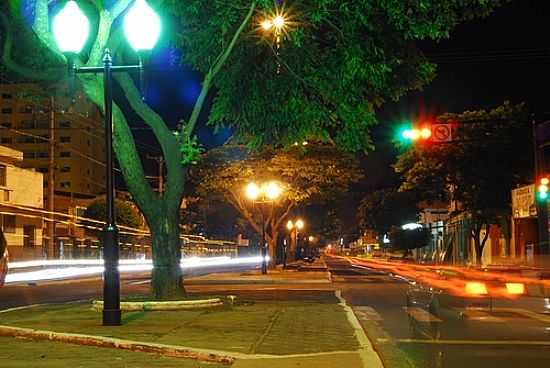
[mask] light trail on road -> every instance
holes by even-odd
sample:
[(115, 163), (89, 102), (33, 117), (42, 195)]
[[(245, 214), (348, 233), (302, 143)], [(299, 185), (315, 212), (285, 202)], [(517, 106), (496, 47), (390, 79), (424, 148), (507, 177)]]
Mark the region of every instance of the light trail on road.
[[(38, 261), (16, 262), (10, 264), (10, 269), (32, 268), (39, 267), (56, 267), (32, 271), (8, 273), (6, 277), (6, 284), (11, 284), (21, 282), (32, 282), (65, 279), (87, 276), (99, 275), (103, 273), (104, 269), (102, 259), (84, 259), (80, 260), (44, 260)], [(208, 257), (204, 258), (196, 257), (185, 258), (181, 260), (180, 265), (183, 270), (198, 268), (209, 267), (254, 266), (260, 265), (262, 261), (262, 256), (254, 256), (252, 257), (240, 257), (236, 258), (224, 257)], [(120, 260), (119, 265), (119, 270), (121, 273), (134, 272), (150, 272), (153, 268), (152, 260), (140, 259), (134, 260)], [(265, 261), (269, 261), (268, 255)], [(62, 268), (58, 266), (67, 266)]]

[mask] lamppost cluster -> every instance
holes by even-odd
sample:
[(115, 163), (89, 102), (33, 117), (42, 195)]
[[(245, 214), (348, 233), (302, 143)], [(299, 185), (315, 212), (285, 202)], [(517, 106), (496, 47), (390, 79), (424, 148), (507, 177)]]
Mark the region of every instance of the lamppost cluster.
[(265, 232), (266, 231), (265, 224), (265, 204), (271, 204), (272, 207), (274, 203), (282, 194), (282, 188), (280, 184), (275, 181), (269, 181), (259, 185), (253, 182), (248, 184), (245, 189), (246, 197), (251, 200), (255, 204), (259, 204), (260, 208), (262, 232), (262, 243), (261, 247), (262, 261), (261, 270), (262, 274), (267, 274), (267, 246)]
[[(112, 107), (113, 103), (112, 88), (112, 73), (136, 71), (142, 72), (143, 68), (141, 60), (138, 65), (113, 66), (111, 54), (108, 49), (104, 49), (103, 66), (93, 67), (79, 67), (74, 62), (76, 55), (80, 53), (88, 40), (89, 32), (89, 22), (86, 16), (75, 1), (70, 0), (55, 17), (52, 25), (53, 33), (59, 49), (64, 53), (68, 61), (71, 72), (75, 74), (103, 74), (106, 165), (107, 220), (103, 232), (104, 276), (104, 299), (103, 324), (114, 326), (121, 324), (120, 296), (120, 277), (118, 269), (119, 257), (119, 248), (118, 231), (115, 219), (112, 138)], [(152, 50), (157, 42), (161, 31), (161, 19), (149, 6), (145, 0), (136, 0), (125, 16), (123, 25), (125, 35), (131, 47), (137, 52)]]

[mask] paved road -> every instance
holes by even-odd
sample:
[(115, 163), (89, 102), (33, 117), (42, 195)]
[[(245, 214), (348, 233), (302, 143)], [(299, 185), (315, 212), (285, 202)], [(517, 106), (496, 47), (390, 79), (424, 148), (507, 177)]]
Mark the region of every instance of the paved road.
[(347, 260), (339, 258), (326, 258), (327, 264), (332, 274), (333, 286), (341, 289), (343, 297), (352, 305), (360, 321), (382, 358), (387, 368), (415, 367), (424, 368), (436, 367), (456, 368), (525, 367), (547, 367), (550, 361), (550, 322), (516, 315), (501, 316), (493, 319), (482, 319), (459, 324), (443, 321), (440, 326), (442, 335), (438, 341), (428, 336), (419, 335), (418, 331), (411, 328), (405, 307), (408, 284), (372, 269), (355, 267)]

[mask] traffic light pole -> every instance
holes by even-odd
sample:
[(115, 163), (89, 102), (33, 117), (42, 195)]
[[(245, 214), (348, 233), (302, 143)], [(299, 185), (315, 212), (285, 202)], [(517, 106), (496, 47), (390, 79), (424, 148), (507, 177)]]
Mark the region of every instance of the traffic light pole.
[[(535, 194), (536, 200), (538, 235), (538, 242), (540, 254), (545, 255), (550, 254), (549, 245), (548, 212), (548, 207), (547, 198), (538, 198), (538, 193)], [(537, 186), (539, 179), (543, 174), (541, 168), (545, 168), (544, 156), (541, 154), (536, 132), (537, 130), (536, 122), (533, 120), (533, 141), (534, 155), (535, 177), (535, 182)]]

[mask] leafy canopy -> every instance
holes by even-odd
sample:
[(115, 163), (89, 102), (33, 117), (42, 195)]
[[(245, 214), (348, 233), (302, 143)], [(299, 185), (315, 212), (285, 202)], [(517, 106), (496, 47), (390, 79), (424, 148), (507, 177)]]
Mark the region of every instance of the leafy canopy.
[[(167, 0), (163, 3), (176, 20), (178, 32), (175, 44), (183, 50), (184, 62), (205, 75), (221, 57), (246, 10), (254, 7), (254, 17), (220, 73), (212, 82), (216, 90), (208, 122), (214, 126), (229, 125), (253, 147), (268, 143), (281, 143), (287, 146), (307, 138), (334, 142), (339, 146), (351, 151), (369, 150), (373, 147), (368, 128), (376, 123), (375, 108), (388, 99), (396, 100), (408, 91), (419, 89), (432, 80), (435, 74), (435, 65), (428, 61), (416, 45), (418, 40), (438, 40), (449, 36), (449, 32), (459, 23), (469, 19), (487, 15), (501, 3), (497, 0), (431, 0), (415, 1), (389, 0), (312, 0), (280, 2), (265, 0), (204, 1), (200, 0)], [(287, 27), (283, 30), (279, 48), (274, 34), (262, 30), (259, 25), (266, 15), (283, 12), (287, 19)]]
[(443, 122), (455, 122), (457, 126), (457, 139), (449, 144), (434, 144), (409, 148), (399, 156), (395, 167), (396, 171), (402, 174), (404, 180), (400, 189), (404, 191), (415, 190), (421, 193), (423, 199), (429, 200), (440, 199), (457, 201), (461, 210), (469, 211), (475, 216), (481, 216), (486, 221), (490, 221), (498, 211), (506, 211), (510, 205), (511, 190), (517, 185), (528, 183), (532, 178), (533, 167), (532, 154), (525, 154), (532, 151), (532, 137), (530, 120), (524, 104), (512, 105), (507, 102), (497, 108), (489, 110), (467, 111), (460, 114), (447, 114), (440, 116), (437, 120)]

